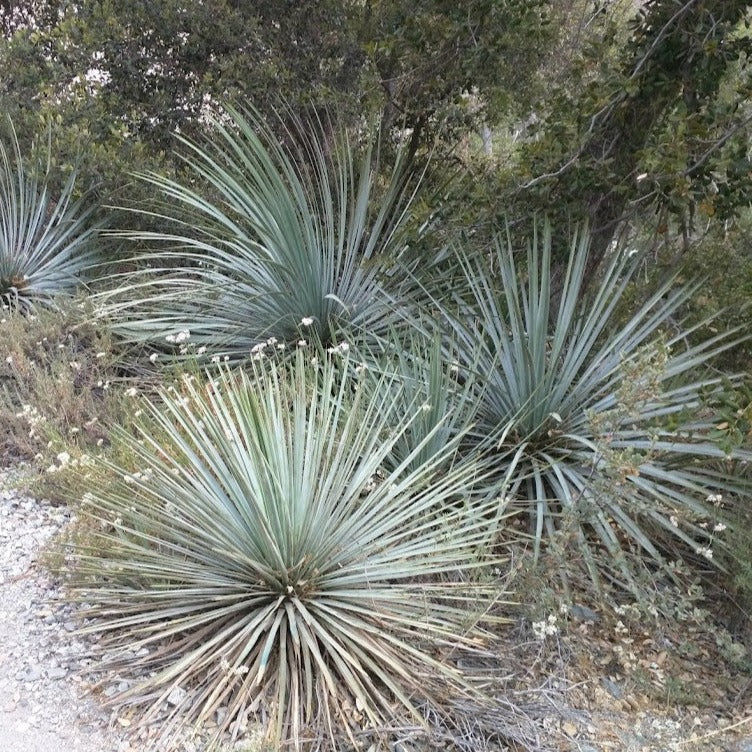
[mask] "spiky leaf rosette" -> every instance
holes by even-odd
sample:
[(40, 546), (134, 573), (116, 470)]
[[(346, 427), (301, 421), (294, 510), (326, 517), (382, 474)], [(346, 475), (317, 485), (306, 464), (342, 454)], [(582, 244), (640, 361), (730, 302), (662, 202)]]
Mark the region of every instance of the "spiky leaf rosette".
[(370, 331), (383, 331), (395, 317), (395, 301), (406, 277), (388, 273), (403, 244), (409, 202), (400, 161), (386, 178), (379, 174), (377, 150), (372, 143), (356, 162), (356, 148), (343, 132), (328, 138), (321, 123), (294, 129), (285, 145), (254, 110), (229, 108), (213, 122), (213, 139), (202, 145), (182, 140), (189, 153), (185, 160), (190, 181), (178, 182), (157, 174), (139, 176), (160, 191), (166, 200), (164, 207), (148, 213), (165, 227), (158, 232), (133, 230), (124, 236), (152, 248), (141, 259), (147, 267), (143, 274), (114, 279), (118, 289), (101, 297), (118, 333), (128, 340), (163, 344), (166, 335), (188, 328), (196, 345), (242, 357), (255, 345), (271, 336), (296, 340), (301, 320), (306, 319), (321, 342), (329, 343), (336, 326), (358, 326)]
[(171, 717), (204, 721), (225, 706), (223, 730), (257, 712), (272, 736), (304, 747), (303, 739), (335, 739), (341, 733), (419, 721), (416, 705), (425, 701), (438, 708), (441, 696), (468, 689), (449, 656), (454, 649), (476, 645), (480, 634), (474, 616), (486, 606), (490, 590), (472, 575), (481, 564), (479, 549), (488, 540), (487, 517), (497, 512), (497, 502), (487, 501), (478, 509), (462, 504), (478, 470), (469, 463), (438, 475), (435, 471), (454, 450), (452, 442), (413, 468), (410, 455), (372, 487), (386, 456), (411, 421), (409, 415), (395, 432), (389, 389), (379, 390), (380, 399), (366, 402), (337, 364), (309, 365), (300, 351), (289, 369), (257, 362), (252, 376), (222, 370), (204, 382), (186, 380), (181, 393), (165, 392), (160, 403), (148, 403), (149, 421), (140, 438), (123, 437), (143, 469), (120, 483), (90, 493), (85, 509), (96, 530), (86, 549), (80, 550), (76, 577), (79, 596), (91, 605), (92, 630), (104, 633), (107, 650), (123, 646), (127, 657), (110, 661), (111, 670), (149, 677), (114, 701), (150, 707), (148, 717), (159, 716), (171, 696)]
[(9, 146), (0, 141), (0, 299), (4, 304), (25, 309), (35, 302), (51, 301), (55, 296), (73, 292), (81, 282), (81, 276), (92, 266), (99, 227), (92, 220), (93, 206), (73, 198), (77, 172), (72, 171), (60, 194), (53, 197), (49, 183), (49, 141), (46, 164), (39, 162), (30, 168), (25, 165), (14, 127), (10, 122)]
[[(388, 338), (362, 337), (353, 341), (356, 363), (354, 368), (361, 385), (375, 399), (379, 399), (378, 390), (386, 387), (392, 392), (393, 416), (397, 425), (413, 408), (418, 408), (416, 417), (400, 435), (383, 461), (390, 469), (401, 465), (407, 456), (412, 456), (411, 467), (416, 467), (448, 446), (457, 444), (457, 438), (471, 430), (476, 405), (472, 382), (461, 378), (456, 360), (456, 348), (437, 332), (428, 338), (416, 328), (404, 331), (391, 331)], [(419, 443), (422, 448), (417, 454), (413, 450)], [(446, 466), (451, 465), (452, 457), (446, 457)], [(384, 379), (385, 374), (392, 375), (391, 379)]]
[[(708, 368), (714, 357), (749, 336), (737, 329), (719, 333), (709, 320), (688, 328), (680, 326), (681, 307), (698, 289), (699, 284), (678, 285), (677, 274), (670, 277), (625, 321), (615, 315), (640, 259), (617, 250), (602, 276), (584, 293), (588, 243), (587, 233), (574, 238), (558, 296), (554, 294), (549, 227), (532, 241), (521, 264), (510, 243), (498, 242), (490, 258), (458, 252), (465, 293), (442, 303), (444, 321), (464, 352), (461, 361), (476, 372), (478, 407), (473, 441), (488, 448), (488, 461), (499, 468), (499, 477), (515, 479), (509, 489), (530, 512), (537, 554), (544, 538), (557, 539), (564, 531), (584, 558), (595, 582), (603, 570), (631, 580), (624, 554), (631, 549), (661, 564), (666, 541), (676, 541), (709, 558), (713, 524), (720, 511), (706, 500), (739, 493), (744, 488), (728, 464), (729, 453), (713, 441), (715, 417), (706, 410), (704, 396), (718, 390), (723, 379)], [(734, 457), (750, 459), (748, 452), (736, 451)]]

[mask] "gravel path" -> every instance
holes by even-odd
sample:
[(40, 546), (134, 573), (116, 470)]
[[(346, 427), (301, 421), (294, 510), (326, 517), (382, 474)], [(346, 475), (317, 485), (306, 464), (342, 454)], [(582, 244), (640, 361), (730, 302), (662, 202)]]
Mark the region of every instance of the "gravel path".
[(85, 643), (76, 636), (71, 606), (62, 602), (58, 585), (38, 562), (38, 558), (52, 538), (68, 520), (67, 510), (29, 499), (10, 489), (9, 471), (0, 471), (0, 751), (5, 752), (127, 752), (133, 748), (128, 741), (109, 728), (109, 717), (86, 693), (85, 671), (91, 660)]

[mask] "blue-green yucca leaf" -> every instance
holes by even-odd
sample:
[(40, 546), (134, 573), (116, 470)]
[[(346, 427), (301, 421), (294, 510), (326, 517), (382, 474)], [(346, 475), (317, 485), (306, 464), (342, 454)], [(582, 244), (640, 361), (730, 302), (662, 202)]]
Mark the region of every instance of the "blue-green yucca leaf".
[[(528, 247), (524, 272), (509, 245), (498, 241), (491, 260), (459, 251), (466, 294), (444, 304), (445, 321), (466, 352), (464, 359), (476, 363), (478, 385), (475, 442), (489, 447), (488, 460), (507, 475), (511, 463), (515, 480), (512, 489), (521, 503), (529, 505), (537, 553), (544, 537), (558, 536), (566, 528), (590, 560), (590, 570), (597, 579), (595, 559), (586, 548), (594, 538), (612, 561), (622, 562), (625, 550), (638, 549), (658, 561), (667, 535), (708, 554), (711, 536), (697, 524), (713, 519), (717, 512), (705, 502), (708, 496), (739, 493), (744, 485), (732, 473), (712, 470), (728, 456), (710, 437), (715, 421), (702, 394), (720, 389), (721, 379), (707, 370), (713, 358), (749, 336), (733, 329), (692, 345), (676, 320), (682, 306), (699, 286), (678, 286), (677, 275), (667, 279), (628, 319), (616, 321), (616, 309), (633, 276), (637, 261), (618, 251), (588, 295), (582, 295), (589, 239), (585, 233), (575, 238), (557, 304), (554, 300), (549, 228)], [(750, 459), (749, 452), (735, 451), (736, 459)], [(697, 337), (706, 321), (691, 332)]]
[[(408, 455), (413, 455), (411, 466), (418, 466), (471, 429), (477, 404), (474, 398), (474, 383), (460, 374), (455, 345), (437, 332), (427, 335), (418, 329), (430, 330), (433, 321), (421, 327), (414, 321), (415, 329), (404, 331), (392, 329), (386, 338), (364, 337), (353, 342), (357, 363), (355, 367), (364, 388), (375, 399), (379, 399), (378, 390), (385, 387), (390, 389), (395, 421), (402, 422), (402, 417), (417, 409), (417, 414), (392, 447), (384, 462), (389, 469), (399, 466)], [(420, 443), (422, 448), (416, 455), (413, 450)], [(384, 374), (391, 374), (394, 381), (385, 379)], [(452, 458), (447, 457), (447, 465), (451, 464)], [(430, 434), (430, 441), (424, 440)], [(394, 389), (395, 382), (400, 388)], [(464, 374), (473, 370), (472, 366)]]
[(379, 184), (377, 148), (371, 144), (356, 165), (352, 145), (345, 134), (335, 134), (334, 144), (326, 144), (323, 132), (289, 135), (298, 148), (283, 146), (255, 111), (228, 108), (225, 119), (214, 120), (212, 139), (203, 145), (182, 141), (188, 152), (184, 162), (204, 189), (154, 174), (140, 176), (171, 201), (166, 211), (151, 213), (165, 225), (159, 232), (131, 231), (126, 237), (154, 248), (142, 258), (151, 267), (142, 275), (122, 280), (118, 290), (103, 297), (107, 312), (114, 315), (116, 330), (133, 341), (164, 342), (165, 335), (188, 328), (197, 344), (244, 356), (252, 346), (272, 336), (288, 340), (296, 337), (302, 318), (310, 318), (321, 341), (330, 341), (332, 328), (343, 323), (383, 332), (396, 315), (393, 302), (398, 296), (383, 288), (405, 283), (385, 272), (404, 245), (403, 231), (410, 199), (405, 190), (404, 170), (399, 159), (384, 186)]
[(50, 144), (48, 139), (46, 165), (39, 160), (31, 166), (25, 166), (14, 127), (10, 122), (10, 144), (0, 143), (0, 299), (7, 305), (19, 305), (26, 308), (36, 302), (51, 302), (55, 296), (73, 292), (81, 283), (81, 277), (92, 267), (100, 228), (93, 220), (94, 206), (86, 203), (85, 199), (74, 200), (76, 170), (72, 171), (59, 195), (53, 197), (49, 184)]
[[(472, 462), (438, 473), (455, 450), (458, 436), (416, 465), (413, 460), (432, 439), (431, 433), (391, 471), (383, 463), (410, 424), (410, 415), (395, 429), (393, 397), (400, 384), (367, 396), (331, 361), (314, 368), (299, 351), (287, 370), (266, 361), (256, 363), (253, 376), (221, 370), (203, 381), (186, 379), (180, 393), (164, 393), (162, 402), (149, 405), (150, 418), (139, 440), (123, 436), (143, 470), (106, 490), (94, 490), (85, 507), (97, 526), (88, 550), (80, 550), (76, 584), (81, 598), (92, 604), (93, 629), (103, 632), (108, 645), (150, 650), (138, 662), (151, 676), (116, 701), (148, 706), (158, 715), (171, 691), (178, 686), (188, 693), (170, 717), (173, 721), (185, 714), (201, 723), (223, 706), (228, 709), (221, 729), (257, 710), (269, 718), (269, 735), (303, 747), (302, 739), (383, 726), (417, 718), (416, 702), (435, 703), (447, 691), (469, 692), (469, 685), (443, 655), (452, 649), (478, 645), (483, 631), (473, 623), (494, 589), (472, 575), (487, 564), (482, 553), (488, 539), (488, 520), (498, 513), (498, 501), (484, 501), (477, 510), (458, 502), (479, 475)], [(128, 671), (128, 659), (112, 669)]]

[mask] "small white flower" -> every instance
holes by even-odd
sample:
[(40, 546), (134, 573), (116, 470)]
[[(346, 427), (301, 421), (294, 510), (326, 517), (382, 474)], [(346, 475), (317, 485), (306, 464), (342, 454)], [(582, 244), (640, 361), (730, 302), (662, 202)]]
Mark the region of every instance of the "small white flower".
[(267, 345), (264, 341), (253, 346), (250, 351), (252, 355), (258, 354), (263, 352), (263, 351)]
[(301, 320), (301, 324), (305, 327), (310, 327), (314, 322), (314, 317), (310, 317), (306, 316), (308, 317), (303, 317)]
[(202, 355), (205, 354), (207, 349), (206, 346), (202, 346), (198, 348), (197, 353), (198, 355)]
[(714, 526), (713, 530), (716, 532), (721, 532), (727, 529), (727, 526), (723, 523), (716, 523)]
[(177, 344), (181, 344), (187, 342), (191, 337), (190, 330), (186, 329), (180, 331), (175, 334), (168, 334), (165, 338), (167, 342)]
[(135, 387), (131, 387), (125, 391), (125, 395), (129, 397), (136, 397), (138, 394), (138, 389)]
[(69, 463), (71, 458), (69, 452), (62, 452), (57, 455), (57, 459), (60, 463), (62, 467)]
[(723, 500), (722, 494), (711, 494), (706, 497), (706, 501), (715, 505), (719, 505)]
[(11, 365), (13, 364), (13, 358), (12, 356), (8, 356), (6, 359), (6, 364)]
[(151, 363), (155, 363), (157, 360), (159, 356), (158, 357), (158, 353), (152, 353), (149, 357), (149, 359)]
[(308, 343), (307, 342), (305, 339), (301, 339), (297, 341), (297, 347), (301, 348), (306, 347)]
[(214, 356), (212, 356), (211, 361), (212, 364), (219, 364), (220, 362), (220, 356), (216, 355)]
[(713, 560), (713, 552), (711, 548), (707, 547), (699, 547), (696, 549), (696, 553), (704, 557), (709, 560)]
[(676, 516), (672, 515), (669, 519), (671, 525), (678, 528), (679, 524), (678, 520)]
[(557, 617), (552, 614), (547, 619), (532, 623), (533, 632), (537, 639), (541, 640), (545, 640), (546, 637), (555, 635), (560, 631), (556, 623)]

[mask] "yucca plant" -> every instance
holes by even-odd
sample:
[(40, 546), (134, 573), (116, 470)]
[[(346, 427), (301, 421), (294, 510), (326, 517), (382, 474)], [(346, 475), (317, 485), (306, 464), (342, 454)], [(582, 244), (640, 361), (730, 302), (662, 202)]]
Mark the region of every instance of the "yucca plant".
[[(356, 165), (356, 146), (342, 133), (328, 143), (323, 127), (314, 126), (308, 135), (300, 125), (283, 144), (254, 110), (230, 108), (212, 123), (213, 133), (204, 145), (181, 140), (187, 150), (185, 183), (156, 174), (139, 176), (165, 196), (164, 208), (150, 215), (164, 225), (163, 231), (130, 231), (125, 236), (152, 249), (140, 259), (149, 265), (144, 275), (117, 280), (118, 289), (103, 298), (107, 312), (115, 316), (117, 331), (130, 340), (164, 344), (165, 335), (188, 329), (194, 343), (235, 356), (246, 355), (252, 347), (271, 336), (294, 341), (303, 320), (323, 343), (330, 342), (333, 328), (345, 324), (381, 331), (396, 317), (391, 300), (383, 288), (386, 273), (404, 242), (403, 233), (410, 197), (406, 195), (401, 159), (387, 177), (379, 175), (377, 148), (371, 142)], [(394, 276), (391, 284), (403, 284), (404, 277)]]
[[(476, 407), (474, 382), (460, 373), (456, 350), (453, 344), (438, 332), (427, 338), (415, 328), (402, 332), (392, 330), (387, 338), (364, 337), (353, 342), (355, 360), (352, 364), (359, 383), (372, 400), (384, 399), (379, 390), (386, 388), (390, 390), (393, 409), (392, 415), (397, 424), (403, 423), (403, 416), (415, 410), (416, 416), (401, 433), (384, 460), (385, 466), (392, 469), (402, 465), (408, 456), (413, 457), (409, 467), (416, 467), (442, 451), (447, 446), (457, 444), (457, 438), (471, 430)], [(453, 459), (447, 455), (446, 464), (450, 465)], [(416, 454), (415, 449), (418, 444), (421, 448)]]
[(48, 138), (46, 159), (32, 159), (29, 167), (24, 161), (14, 127), (10, 122), (8, 143), (0, 142), (0, 298), (5, 305), (26, 309), (36, 302), (51, 302), (55, 296), (73, 292), (81, 283), (81, 278), (93, 262), (99, 228), (93, 220), (94, 206), (82, 199), (74, 200), (76, 170), (71, 172), (59, 195), (53, 196), (50, 184), (51, 146)]
[(442, 697), (470, 690), (451, 660), (452, 651), (477, 646), (482, 632), (475, 622), (492, 590), (472, 573), (484, 564), (482, 546), (489, 536), (485, 518), (497, 512), (498, 502), (484, 501), (477, 510), (464, 502), (478, 470), (468, 463), (439, 475), (435, 472), (457, 443), (450, 442), (413, 468), (410, 463), (423, 447), (418, 444), (400, 466), (383, 473), (383, 461), (410, 423), (408, 416), (395, 431), (390, 390), (383, 388), (379, 399), (367, 401), (335, 363), (311, 366), (300, 351), (289, 368), (257, 362), (252, 376), (223, 370), (204, 381), (186, 380), (181, 392), (165, 392), (162, 403), (147, 403), (150, 420), (140, 437), (123, 436), (141, 468), (136, 474), (115, 468), (126, 480), (89, 494), (84, 512), (94, 523), (87, 547), (81, 548), (76, 572), (78, 597), (91, 604), (92, 629), (103, 633), (109, 656), (121, 645), (128, 653), (108, 666), (121, 675), (149, 676), (113, 701), (150, 707), (152, 719), (171, 698), (171, 718), (204, 722), (220, 712), (220, 730), (236, 730), (255, 712), (273, 739), (291, 742), (295, 748), (336, 746), (340, 734), (357, 734), (421, 721), (420, 702), (439, 712)]
[[(519, 505), (530, 509), (536, 556), (544, 539), (568, 534), (586, 561), (594, 581), (608, 569), (630, 578), (624, 553), (634, 549), (656, 562), (664, 562), (662, 542), (674, 539), (709, 557), (708, 522), (716, 518), (719, 510), (705, 500), (741, 490), (728, 464), (729, 453), (713, 442), (714, 416), (704, 408), (707, 396), (720, 388), (721, 377), (706, 368), (714, 357), (747, 337), (736, 329), (716, 334), (708, 320), (687, 330), (680, 325), (681, 307), (699, 288), (699, 284), (679, 285), (678, 273), (671, 276), (633, 313), (622, 320), (617, 317), (618, 306), (630, 284), (639, 259), (616, 250), (603, 275), (583, 294), (588, 248), (587, 233), (574, 237), (558, 300), (555, 304), (549, 227), (532, 241), (521, 264), (508, 242), (499, 241), (490, 257), (458, 253), (466, 294), (441, 303), (445, 323), (464, 352), (463, 361), (475, 364), (478, 406), (474, 441), (488, 450), (488, 461), (498, 466), (500, 477), (514, 477), (510, 490)], [(740, 450), (734, 456), (746, 459), (750, 455)]]

